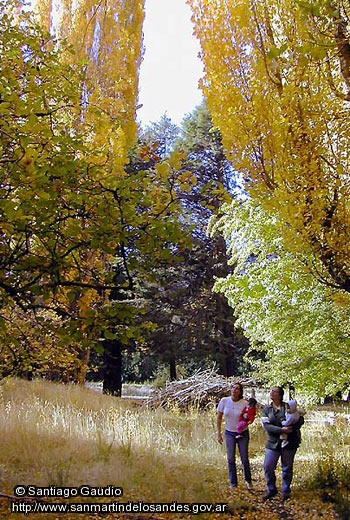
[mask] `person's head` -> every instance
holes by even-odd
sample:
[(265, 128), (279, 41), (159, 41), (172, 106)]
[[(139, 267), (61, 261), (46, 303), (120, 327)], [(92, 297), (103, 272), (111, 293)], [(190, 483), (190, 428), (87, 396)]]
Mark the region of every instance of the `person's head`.
[(279, 404), (280, 403), (283, 401), (284, 391), (282, 387), (278, 386), (275, 386), (271, 388), (270, 395), (272, 401)]
[(286, 408), (288, 413), (295, 413), (297, 408), (297, 404), (296, 400), (291, 400), (286, 403)]
[(249, 398), (248, 403), (249, 407), (251, 408), (255, 408), (257, 404), (257, 400), (254, 398)]
[(243, 398), (243, 387), (241, 383), (234, 383), (231, 387), (231, 398), (235, 401), (237, 401)]

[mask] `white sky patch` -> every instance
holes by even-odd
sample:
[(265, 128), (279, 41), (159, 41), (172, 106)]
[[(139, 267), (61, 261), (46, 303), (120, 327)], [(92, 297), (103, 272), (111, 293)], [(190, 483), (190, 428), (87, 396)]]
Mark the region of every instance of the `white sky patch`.
[(143, 105), (138, 111), (138, 119), (144, 126), (151, 122), (159, 121), (160, 117), (166, 113), (174, 123), (179, 124), (185, 115), (191, 112), (202, 100), (202, 93), (198, 87), (198, 82), (203, 73), (203, 67), (198, 55), (200, 48), (199, 42), (192, 33), (193, 27), (190, 19), (191, 11), (185, 0), (146, 0), (146, 15), (144, 25), (144, 40), (145, 52), (140, 71), (140, 82), (139, 103)]

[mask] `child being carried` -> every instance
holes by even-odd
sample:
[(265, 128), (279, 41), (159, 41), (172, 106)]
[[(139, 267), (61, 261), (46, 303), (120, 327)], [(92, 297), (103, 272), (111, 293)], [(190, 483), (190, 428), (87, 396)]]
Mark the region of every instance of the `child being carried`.
[(257, 402), (255, 398), (250, 398), (248, 401), (248, 406), (244, 407), (241, 413), (237, 428), (238, 436), (237, 434), (236, 438), (240, 438), (243, 431), (247, 430), (248, 426), (253, 422), (256, 416), (256, 406)]
[[(298, 422), (301, 415), (304, 415), (304, 411), (297, 408), (297, 400), (291, 400), (286, 403), (286, 419), (281, 422), (283, 427), (287, 427)], [(288, 435), (289, 434), (285, 433), (280, 435), (280, 439), (282, 439), (281, 447), (283, 448), (288, 445)]]

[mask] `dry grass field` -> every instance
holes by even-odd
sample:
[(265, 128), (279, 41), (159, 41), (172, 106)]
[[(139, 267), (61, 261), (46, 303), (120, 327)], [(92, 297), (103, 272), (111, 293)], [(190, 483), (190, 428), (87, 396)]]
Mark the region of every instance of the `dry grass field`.
[[(349, 411), (346, 407), (336, 410), (333, 426), (323, 420), (330, 410), (308, 410), (306, 423), (303, 429), (303, 441), (297, 455), (292, 499), (284, 504), (278, 496), (267, 504), (262, 501), (265, 486), (262, 465), (264, 453), (265, 434), (258, 419), (251, 427), (250, 452), (255, 490), (249, 494), (239, 472), (240, 484), (233, 495), (228, 488), (225, 451), (216, 441), (215, 410), (179, 412), (175, 407), (172, 411), (150, 410), (127, 399), (118, 399), (87, 388), (37, 380), (30, 382), (8, 378), (0, 387), (0, 492), (4, 495), (0, 501), (0, 518), (39, 520), (47, 519), (130, 518), (137, 520), (186, 519), (190, 518), (253, 519), (345, 519), (350, 517), (347, 500), (350, 484), (349, 460), (350, 442)], [(74, 495), (81, 485), (96, 494), (100, 488), (112, 490), (118, 496), (52, 496), (58, 493), (70, 493), (66, 489), (72, 486)], [(36, 509), (44, 504), (68, 505), (81, 504), (70, 511), (51, 513)], [(84, 511), (83, 504), (105, 504), (103, 511)], [(46, 493), (35, 488), (49, 488), (51, 496), (35, 497), (28, 493)], [(118, 504), (130, 504), (124, 513), (110, 510)], [(161, 510), (161, 504), (172, 504), (173, 510)], [(23, 496), (14, 498), (16, 485)], [(142, 501), (145, 511), (137, 511)], [(153, 503), (153, 510), (145, 503)], [(174, 513), (175, 507), (184, 509)]]

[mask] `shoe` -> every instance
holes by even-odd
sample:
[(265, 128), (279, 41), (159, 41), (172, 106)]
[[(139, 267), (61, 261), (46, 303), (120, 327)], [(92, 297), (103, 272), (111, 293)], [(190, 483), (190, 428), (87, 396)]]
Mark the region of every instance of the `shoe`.
[(282, 496), (282, 501), (287, 501), (290, 497), (290, 493), (283, 493)]
[(248, 491), (252, 491), (253, 487), (252, 489), (252, 485), (251, 482), (245, 481), (245, 484)]
[(233, 491), (236, 487), (237, 489), (237, 485), (235, 484), (230, 484), (230, 489), (229, 487), (230, 491)]
[(263, 500), (265, 501), (273, 498), (273, 497), (277, 495), (277, 490), (273, 490), (275, 491), (271, 491), (267, 492), (264, 496), (263, 494)]

